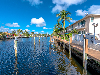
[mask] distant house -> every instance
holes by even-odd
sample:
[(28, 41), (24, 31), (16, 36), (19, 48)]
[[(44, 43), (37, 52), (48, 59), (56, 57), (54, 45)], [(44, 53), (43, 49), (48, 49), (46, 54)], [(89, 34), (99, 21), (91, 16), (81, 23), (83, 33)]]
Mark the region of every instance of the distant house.
[(5, 32), (4, 32), (7, 36), (11, 36), (11, 33)]
[(98, 26), (96, 27), (95, 28), (95, 34), (97, 34), (95, 35), (100, 34), (100, 14), (90, 14), (81, 19), (72, 24), (67, 27), (67, 33), (70, 33), (73, 29), (77, 29), (79, 32), (79, 34), (92, 34), (93, 36), (94, 32), (94, 26), (92, 25), (93, 23), (97, 24), (98, 22)]

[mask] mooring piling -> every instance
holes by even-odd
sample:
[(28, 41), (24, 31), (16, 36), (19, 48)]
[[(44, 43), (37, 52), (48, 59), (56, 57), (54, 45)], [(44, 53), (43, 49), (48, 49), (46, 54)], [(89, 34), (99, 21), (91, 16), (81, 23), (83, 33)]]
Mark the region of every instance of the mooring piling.
[(83, 66), (84, 70), (83, 68), (83, 74), (87, 74), (87, 61), (88, 55), (87, 57), (88, 49), (88, 38), (87, 40), (84, 34), (83, 39)]
[(14, 44), (15, 53), (15, 57), (17, 57), (17, 41), (18, 41), (17, 37), (15, 37)]
[(35, 44), (35, 35), (34, 37), (34, 46)]

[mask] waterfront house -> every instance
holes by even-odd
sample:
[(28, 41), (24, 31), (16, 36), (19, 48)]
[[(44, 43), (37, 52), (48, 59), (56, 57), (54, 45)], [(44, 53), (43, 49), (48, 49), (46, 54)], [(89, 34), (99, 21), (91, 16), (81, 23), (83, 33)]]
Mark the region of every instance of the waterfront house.
[(67, 31), (68, 33), (72, 31), (73, 29), (77, 29), (79, 32), (79, 34), (89, 34), (93, 35), (94, 33), (94, 26), (92, 25), (93, 23), (97, 24), (98, 22), (98, 26), (96, 27), (95, 28), (95, 32), (96, 36), (98, 34), (100, 34), (100, 24), (99, 26), (100, 22), (100, 14), (90, 14), (81, 19), (72, 24), (67, 27)]
[(67, 27), (67, 33), (70, 33), (73, 29), (77, 29), (79, 31), (78, 34), (83, 34), (94, 35), (94, 28), (93, 24), (96, 24), (94, 25), (98, 24), (97, 28), (96, 26), (95, 29), (95, 36), (97, 36), (98, 39), (100, 39), (100, 38), (98, 38), (99, 37), (100, 37), (98, 34), (100, 34), (100, 14), (91, 14), (87, 15), (81, 19), (72, 24)]

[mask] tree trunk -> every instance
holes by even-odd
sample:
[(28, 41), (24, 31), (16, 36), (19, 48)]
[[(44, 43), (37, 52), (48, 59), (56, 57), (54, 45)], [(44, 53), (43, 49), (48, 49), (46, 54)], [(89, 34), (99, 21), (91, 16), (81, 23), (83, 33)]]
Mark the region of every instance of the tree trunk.
[(65, 30), (65, 19), (63, 19), (63, 30), (64, 28), (63, 32), (64, 36), (64, 41), (65, 39), (65, 32), (64, 34)]

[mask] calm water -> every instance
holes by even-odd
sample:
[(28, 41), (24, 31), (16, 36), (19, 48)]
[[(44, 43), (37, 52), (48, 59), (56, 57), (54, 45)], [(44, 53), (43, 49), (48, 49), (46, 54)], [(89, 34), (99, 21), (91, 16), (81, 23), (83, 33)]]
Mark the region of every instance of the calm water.
[[(72, 58), (71, 60), (68, 59), (69, 57), (68, 53), (65, 51), (64, 51), (60, 48), (60, 49), (59, 51), (56, 47), (56, 44), (51, 44), (51, 46), (49, 42), (50, 38), (48, 36), (47, 40), (45, 36), (43, 39), (41, 37), (40, 40), (41, 40), (39, 44), (39, 38), (37, 37), (36, 36), (35, 43), (35, 47), (34, 44), (34, 38), (19, 38), (18, 40), (18, 44), (17, 57), (15, 57), (14, 43), (14, 39), (7, 40), (3, 41), (0, 41), (0, 75), (58, 75), (56, 74), (63, 75), (82, 75), (83, 71), (83, 69), (73, 57)], [(58, 47), (59, 49), (59, 46), (57, 46)]]

